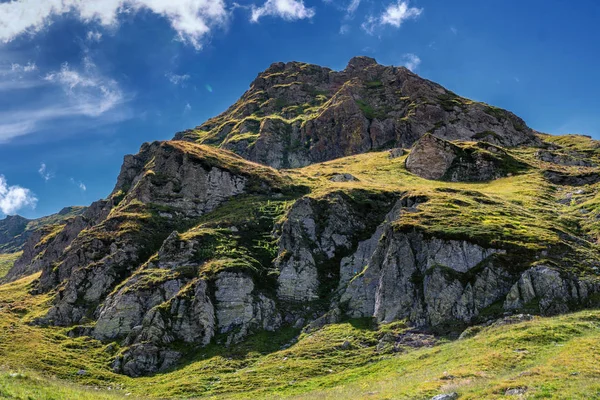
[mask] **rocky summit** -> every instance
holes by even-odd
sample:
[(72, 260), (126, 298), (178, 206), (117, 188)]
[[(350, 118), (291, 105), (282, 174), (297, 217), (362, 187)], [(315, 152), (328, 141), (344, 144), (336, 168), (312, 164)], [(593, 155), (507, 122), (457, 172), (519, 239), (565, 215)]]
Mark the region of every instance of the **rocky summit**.
[[(57, 224), (45, 225), (27, 236), (22, 254), (8, 274), (8, 281), (34, 274), (25, 296), (36, 311), (23, 317), (24, 329), (63, 333), (81, 346), (102, 343), (106, 370), (133, 377), (177, 370), (193, 361), (191, 354), (216, 354), (214, 348), (243, 346), (245, 357), (253, 352), (260, 334), (281, 335), (290, 339), (284, 349), (327, 331), (334, 324), (367, 322), (376, 328), (402, 325), (402, 333), (389, 327), (377, 340), (354, 341), (350, 335), (334, 350), (350, 356), (363, 348), (379, 353), (437, 346), (440, 338), (467, 338), (507, 318), (531, 321), (534, 315), (555, 315), (600, 305), (600, 142), (579, 135), (553, 136), (534, 131), (511, 112), (464, 98), (401, 67), (381, 66), (368, 57), (355, 57), (342, 72), (299, 62), (273, 64), (252, 82), (249, 90), (224, 113), (175, 136), (174, 140), (143, 144), (138, 154), (126, 156), (112, 193)], [(2, 238), (23, 235), (26, 221), (14, 216), (3, 223)]]

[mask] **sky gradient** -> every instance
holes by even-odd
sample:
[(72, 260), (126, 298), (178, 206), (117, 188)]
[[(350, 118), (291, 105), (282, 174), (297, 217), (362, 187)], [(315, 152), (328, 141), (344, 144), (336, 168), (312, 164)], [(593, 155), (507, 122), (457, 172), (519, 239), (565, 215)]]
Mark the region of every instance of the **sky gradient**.
[(235, 2), (216, 0), (101, 0), (83, 3), (72, 0), (25, 0), (9, 2), (0, 0), (0, 177), (0, 216), (17, 213), (32, 218), (53, 213), (68, 205), (86, 205), (111, 193), (124, 155), (137, 152), (142, 142), (169, 139), (178, 131), (197, 126), (235, 102), (260, 71), (277, 61), (303, 61), (342, 70), (353, 55), (368, 55), (387, 65), (405, 65), (420, 75), (434, 81), (463, 96), (512, 110), (536, 130), (549, 133), (582, 133), (600, 139), (600, 113), (598, 67), (600, 63), (600, 3), (596, 1), (506, 0), (499, 2), (457, 0), (450, 2), (427, 0), (398, 1), (336, 0), (262, 0)]

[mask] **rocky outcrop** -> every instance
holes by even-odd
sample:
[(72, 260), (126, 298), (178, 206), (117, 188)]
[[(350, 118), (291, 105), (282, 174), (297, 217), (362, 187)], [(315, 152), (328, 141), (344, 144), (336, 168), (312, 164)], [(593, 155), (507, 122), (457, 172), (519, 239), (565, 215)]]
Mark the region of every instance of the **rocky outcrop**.
[(406, 160), (406, 166), (409, 171), (426, 179), (437, 180), (442, 179), (450, 168), (461, 150), (458, 147), (448, 142), (433, 136), (428, 133), (415, 144)]
[(426, 134), (415, 144), (406, 160), (406, 168), (411, 172), (426, 179), (435, 180), (443, 180), (456, 182), (483, 181), (488, 181), (514, 173), (527, 167), (509, 155), (502, 149), (487, 143), (478, 143), (474, 146), (459, 146), (436, 137), (430, 134)]
[(380, 323), (406, 318), (418, 326), (427, 326), (443, 330), (455, 325), (467, 324), (485, 308), (502, 299), (509, 290), (514, 279), (495, 259), (495, 255), (501, 255), (505, 251), (497, 249), (487, 249), (468, 242), (424, 237), (420, 232), (394, 232), (392, 228), (383, 224), (371, 239), (360, 244), (352, 263), (342, 263), (342, 282), (347, 281), (347, 287), (342, 287), (340, 301), (351, 317), (375, 317)]
[(249, 334), (258, 330), (266, 330), (273, 331), (281, 326), (281, 318), (273, 300), (256, 290), (252, 277), (246, 274), (233, 272), (221, 272), (213, 279), (207, 280), (195, 278), (187, 279), (169, 277), (151, 287), (132, 288), (140, 282), (135, 278), (130, 279), (123, 288), (109, 298), (102, 310), (93, 334), (98, 338), (104, 340), (127, 336), (125, 342), (127, 348), (115, 362), (114, 369), (132, 376), (138, 376), (163, 370), (173, 365), (181, 356), (181, 352), (171, 349), (170, 345), (177, 342), (182, 342), (192, 346), (202, 346), (208, 344), (217, 334), (224, 338), (225, 344), (239, 342)]
[(549, 170), (544, 172), (544, 177), (550, 182), (557, 185), (574, 186), (581, 186), (594, 184), (600, 182), (600, 173), (596, 172), (591, 172), (575, 174), (572, 174), (556, 171)]
[(379, 65), (374, 59), (366, 57), (354, 57), (343, 71), (335, 71), (314, 65), (296, 62), (273, 64), (256, 78), (249, 89), (235, 104), (222, 114), (209, 120), (195, 129), (179, 133), (174, 138), (220, 145), (248, 159), (278, 168), (293, 168), (355, 154), (398, 147), (409, 147), (427, 132), (447, 140), (483, 140), (497, 145), (510, 146), (542, 143), (520, 118), (507, 111), (465, 99), (432, 82), (421, 78), (405, 68)]
[(508, 294), (504, 303), (504, 308), (510, 310), (528, 310), (545, 315), (553, 315), (575, 310), (587, 306), (597, 306), (595, 297), (600, 291), (600, 281), (592, 279), (582, 279), (563, 273), (544, 265), (538, 265), (524, 272), (519, 279), (513, 286)]
[(567, 153), (545, 150), (538, 150), (535, 155), (539, 160), (560, 165), (567, 166), (594, 167), (598, 166), (596, 164), (586, 159), (584, 155), (573, 152), (567, 152)]
[[(277, 292), (280, 299), (298, 302), (315, 300), (334, 289), (339, 278), (339, 260), (350, 252), (362, 235), (368, 234), (378, 223), (385, 213), (391, 206), (391, 197), (371, 198), (372, 203), (363, 204), (343, 192), (334, 192), (321, 199), (305, 197), (296, 202), (290, 210), (280, 228), (279, 252), (274, 264), (279, 271)], [(364, 194), (358, 191), (354, 194), (359, 196)]]
[(228, 199), (241, 193), (257, 191), (267, 192), (277, 186), (281, 180), (275, 172), (260, 166), (250, 166), (238, 157), (200, 146), (181, 142), (158, 142), (144, 145), (138, 155), (126, 158), (114, 192), (100, 214), (104, 219), (100, 218), (94, 226), (78, 235), (55, 263), (44, 268), (40, 280), (40, 290), (47, 291), (61, 285), (53, 307), (39, 322), (60, 325), (79, 323), (93, 317), (96, 308), (113, 289), (126, 278), (155, 251), (174, 229), (211, 210)]

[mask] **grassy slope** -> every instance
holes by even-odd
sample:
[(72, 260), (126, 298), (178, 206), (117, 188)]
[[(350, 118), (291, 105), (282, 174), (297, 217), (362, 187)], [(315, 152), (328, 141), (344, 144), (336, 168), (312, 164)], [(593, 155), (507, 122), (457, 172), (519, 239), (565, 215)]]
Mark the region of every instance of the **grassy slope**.
[[(586, 311), (561, 317), (540, 319), (516, 325), (485, 329), (475, 337), (459, 341), (443, 341), (434, 348), (406, 349), (399, 353), (375, 349), (378, 341), (386, 331), (402, 332), (402, 324), (373, 328), (365, 321), (352, 321), (327, 327), (314, 333), (301, 335), (298, 342), (284, 349), (299, 332), (291, 329), (255, 335), (244, 343), (228, 349), (214, 345), (189, 354), (184, 365), (177, 370), (151, 377), (133, 379), (112, 373), (109, 362), (119, 347), (103, 344), (87, 337), (69, 338), (67, 328), (43, 328), (26, 325), (35, 317), (45, 312), (50, 298), (46, 295), (31, 296), (27, 293), (34, 276), (0, 287), (0, 367), (0, 395), (10, 398), (85, 398), (91, 396), (89, 387), (118, 387), (117, 391), (93, 391), (94, 398), (125, 396), (179, 397), (202, 396), (235, 397), (360, 398), (425, 398), (444, 391), (457, 391), (466, 399), (503, 397), (506, 388), (527, 387), (530, 398), (588, 398), (600, 394), (600, 311)], [(450, 236), (466, 236), (495, 245), (535, 250), (550, 244), (566, 244), (588, 261), (596, 259), (594, 222), (581, 209), (595, 215), (600, 209), (596, 186), (585, 187), (565, 204), (556, 202), (579, 188), (557, 188), (544, 181), (539, 170), (533, 169), (521, 174), (487, 183), (450, 183), (427, 181), (410, 174), (404, 169), (404, 158), (390, 159), (387, 152), (359, 155), (286, 172), (297, 183), (311, 186), (315, 197), (333, 190), (366, 189), (372, 191), (404, 192), (428, 197), (429, 201), (421, 205), (419, 212), (405, 215), (397, 224), (399, 229), (414, 226), (429, 232)], [(239, 224), (237, 217), (248, 212), (250, 198), (242, 197), (239, 205), (233, 202), (206, 216), (202, 229)], [(522, 149), (512, 151), (519, 158), (541, 168), (546, 166), (534, 159), (534, 150)], [(359, 182), (331, 183), (328, 176), (346, 171), (357, 177)], [(573, 244), (568, 239), (569, 234), (588, 235), (589, 241)], [(351, 343), (351, 349), (341, 350), (340, 345), (346, 341)], [(574, 269), (587, 270), (587, 264), (573, 264)], [(21, 371), (26, 377), (11, 377), (10, 372)]]
[[(335, 398), (423, 398), (447, 391), (457, 391), (464, 399), (501, 398), (508, 388), (526, 387), (529, 398), (588, 398), (600, 395), (600, 311), (588, 311), (552, 318), (538, 318), (513, 325), (485, 328), (474, 337), (456, 341), (441, 340), (437, 346), (393, 353), (390, 349), (376, 350), (376, 344), (385, 332), (402, 332), (404, 328), (401, 322), (375, 329), (362, 320), (332, 325), (313, 333), (301, 335), (299, 341), (286, 349), (280, 349), (297, 332), (285, 331), (276, 334), (258, 334), (245, 343), (229, 349), (212, 345), (191, 357), (182, 369), (152, 377), (133, 379), (112, 374), (108, 369), (109, 353), (101, 343), (86, 338), (68, 339), (64, 329), (32, 327), (22, 324), (43, 307), (46, 297), (27, 297), (26, 289), (34, 276), (0, 288), (0, 322), (2, 335), (0, 355), (4, 369), (0, 371), (0, 397), (23, 399), (110, 398), (216, 396), (220, 398), (295, 398), (300, 399)], [(350, 350), (341, 350), (341, 344), (350, 341)], [(44, 371), (42, 377), (31, 370)], [(85, 369), (86, 375), (76, 374), (81, 369)]]
[(22, 252), (14, 252), (16, 253), (0, 254), (0, 278), (4, 277), (12, 267), (15, 261), (21, 256)]

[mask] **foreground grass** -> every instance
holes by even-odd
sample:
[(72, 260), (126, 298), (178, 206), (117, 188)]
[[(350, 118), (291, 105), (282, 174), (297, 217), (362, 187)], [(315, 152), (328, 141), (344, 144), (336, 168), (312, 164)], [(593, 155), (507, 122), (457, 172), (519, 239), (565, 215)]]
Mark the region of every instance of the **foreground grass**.
[(65, 328), (44, 328), (27, 325), (27, 321), (47, 306), (48, 297), (26, 294), (34, 275), (0, 288), (0, 398), (27, 399), (212, 398), (377, 399), (425, 399), (440, 393), (455, 391), (464, 399), (503, 398), (508, 388), (526, 389), (525, 397), (535, 399), (550, 398), (579, 399), (600, 397), (600, 310), (592, 310), (551, 318), (540, 318), (516, 324), (484, 328), (472, 338), (454, 341), (440, 340), (435, 347), (417, 349), (403, 348), (398, 352), (377, 345), (385, 333), (400, 334), (407, 328), (401, 323), (376, 327), (366, 320), (355, 320), (329, 326), (314, 332), (297, 335), (298, 331), (286, 329), (276, 334), (264, 333), (253, 336), (245, 343), (229, 348), (213, 345), (190, 353), (186, 361), (177, 370), (149, 377), (133, 379), (112, 373), (109, 362), (115, 349), (89, 338), (69, 338)]

